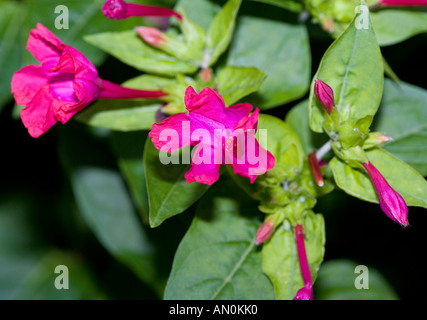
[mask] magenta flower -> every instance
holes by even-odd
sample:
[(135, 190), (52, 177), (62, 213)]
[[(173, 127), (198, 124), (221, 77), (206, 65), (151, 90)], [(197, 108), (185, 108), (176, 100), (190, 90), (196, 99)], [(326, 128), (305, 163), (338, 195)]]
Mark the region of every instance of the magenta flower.
[(311, 273), (309, 265), (305, 248), (305, 244), (303, 226), (298, 223), (295, 227), (295, 233), (298, 255), (300, 268), (304, 283), (304, 287), (299, 290), (293, 300), (313, 300), (312, 281)]
[(267, 219), (258, 229), (256, 234), (255, 243), (258, 245), (264, 242), (270, 238), (273, 232), (275, 227), (271, 219)]
[(389, 185), (387, 181), (376, 168), (371, 162), (366, 162), (362, 164), (367, 171), (370, 176), (377, 194), (380, 205), (385, 214), (391, 219), (399, 223), (403, 226), (408, 226), (407, 214), (408, 216), (408, 209), (406, 204), (402, 196), (398, 193)]
[(380, 0), (379, 4), (383, 6), (426, 6), (427, 4), (427, 0)]
[(315, 79), (314, 91), (316, 96), (319, 100), (327, 113), (330, 114), (335, 106), (334, 98), (334, 94), (332, 88), (324, 82), (318, 79)]
[(155, 98), (167, 95), (161, 91), (149, 91), (126, 88), (99, 78), (96, 69), (84, 55), (74, 48), (64, 44), (52, 33), (41, 24), (37, 24), (37, 29), (31, 30), (27, 44), (27, 48), (42, 65), (29, 65), (22, 68), (13, 75), (11, 86), (14, 97), (17, 104), (26, 106), (21, 112), (21, 118), (30, 135), (35, 138), (45, 133), (58, 121), (64, 124), (73, 116), (95, 100), (100, 98), (111, 99), (144, 98)]
[(222, 98), (218, 93), (209, 88), (205, 88), (198, 95), (192, 87), (188, 87), (185, 94), (185, 104), (189, 113), (179, 113), (169, 117), (159, 124), (153, 124), (152, 129), (149, 134), (155, 147), (159, 150), (171, 153), (185, 146), (195, 146), (190, 169), (185, 175), (187, 183), (196, 182), (212, 185), (219, 177), (220, 164), (232, 165), (235, 173), (248, 178), (252, 184), (257, 176), (273, 168), (276, 160), (272, 154), (260, 146), (255, 136), (259, 111), (257, 107), (251, 116), (252, 105), (244, 103), (226, 107)]
[(103, 14), (108, 18), (113, 19), (125, 19), (131, 17), (154, 16), (161, 17), (170, 17), (174, 16), (180, 20), (182, 20), (182, 16), (175, 11), (171, 9), (153, 6), (137, 4), (132, 3), (128, 3), (122, 0), (107, 0), (103, 6), (102, 9)]

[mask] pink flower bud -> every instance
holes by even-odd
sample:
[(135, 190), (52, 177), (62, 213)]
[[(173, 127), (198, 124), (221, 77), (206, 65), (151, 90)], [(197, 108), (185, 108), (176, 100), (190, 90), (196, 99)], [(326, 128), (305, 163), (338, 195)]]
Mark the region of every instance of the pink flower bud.
[(318, 79), (316, 79), (314, 89), (316, 97), (318, 98), (325, 110), (329, 114), (331, 114), (333, 108), (335, 107), (334, 96), (333, 90), (327, 84), (322, 81)]
[(402, 196), (398, 193), (390, 186), (386, 180), (371, 162), (366, 162), (362, 164), (367, 171), (370, 176), (377, 194), (380, 205), (385, 214), (391, 219), (399, 223), (403, 226), (408, 226), (407, 214), (408, 216), (408, 209), (406, 204)]
[(155, 28), (151, 27), (144, 27), (140, 26), (142, 27), (136, 27), (135, 30), (141, 37), (144, 41), (153, 46), (158, 47), (162, 47), (163, 44), (167, 42), (167, 39), (166, 39), (161, 31)]
[(320, 167), (318, 160), (316, 156), (316, 152), (314, 151), (308, 155), (308, 162), (310, 166), (314, 179), (316, 183), (319, 187), (322, 187), (324, 184), (324, 180), (321, 172)]
[(106, 17), (112, 19), (125, 19), (131, 17), (154, 16), (164, 16), (169, 17), (174, 16), (180, 20), (182, 20), (182, 16), (173, 10), (171, 9), (153, 6), (143, 5), (131, 3), (128, 3), (122, 0), (107, 0), (104, 4), (101, 10)]
[(426, 6), (427, 4), (427, 0), (380, 0), (379, 5), (384, 6)]
[(258, 229), (256, 235), (255, 243), (258, 245), (264, 242), (270, 238), (273, 232), (275, 227), (271, 220), (272, 219), (267, 219)]

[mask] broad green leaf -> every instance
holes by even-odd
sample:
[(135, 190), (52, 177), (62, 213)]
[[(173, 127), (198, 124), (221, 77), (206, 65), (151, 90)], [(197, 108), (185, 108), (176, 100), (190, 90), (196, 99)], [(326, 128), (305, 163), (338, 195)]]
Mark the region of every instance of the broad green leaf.
[(241, 15), (238, 19), (235, 34), (228, 53), (227, 65), (255, 67), (264, 72), (267, 76), (260, 89), (255, 93), (248, 97), (247, 102), (251, 102), (254, 106), (264, 109), (276, 107), (299, 98), (307, 92), (310, 80), (311, 64), (310, 50), (307, 31), (305, 26), (301, 24), (293, 24), (288, 22), (271, 20), (265, 18)]
[(88, 108), (77, 116), (75, 119), (88, 125), (121, 131), (125, 131), (150, 130), (156, 118), (155, 119), (156, 114), (161, 107), (161, 103), (154, 103), (148, 100), (100, 100)]
[(196, 0), (198, 1), (190, 0), (178, 0), (175, 6), (175, 10), (180, 11), (184, 11), (190, 19), (198, 25), (202, 27), (206, 31), (207, 31), (213, 19), (220, 9), (220, 7), (215, 3), (211, 1), (207, 0)]
[(298, 12), (300, 12), (304, 9), (302, 1), (298, 0), (252, 0), (250, 1), (255, 1), (262, 2), (273, 5), (283, 8), (293, 11)]
[[(333, 260), (325, 261), (319, 271), (317, 280), (314, 286), (314, 298), (317, 300), (397, 300), (398, 296), (387, 280), (378, 270), (370, 266), (361, 265), (355, 261), (349, 260), (338, 260)], [(357, 289), (355, 283), (359, 284), (357, 277), (364, 277), (359, 280), (369, 287)], [(367, 269), (357, 270), (357, 266), (366, 267)]]
[(218, 87), (218, 91), (223, 98), (226, 105), (229, 106), (237, 102), (242, 98), (253, 92), (257, 91), (261, 86), (266, 76), (263, 72), (254, 67), (239, 67), (227, 66), (219, 72), (216, 79), (216, 83)]
[[(276, 298), (282, 300), (290, 300), (294, 298), (298, 290), (304, 286), (299, 263), (295, 237), (294, 232), (289, 224), (285, 223), (278, 228), (270, 239), (263, 245), (263, 270), (270, 278), (275, 288)], [(310, 267), (313, 282), (314, 282), (325, 252), (325, 228), (323, 216), (309, 211), (305, 217), (304, 222), (305, 245), (306, 249), (307, 257)], [(284, 227), (289, 225), (289, 229)]]
[[(99, 100), (75, 116), (75, 119), (86, 124), (99, 127), (121, 131), (149, 130), (156, 119), (156, 114), (162, 105), (159, 100), (149, 99), (105, 100)], [(158, 90), (175, 83), (176, 81), (172, 79), (149, 75), (142, 75), (124, 82), (122, 85), (126, 87), (147, 90)]]
[(149, 211), (148, 200), (145, 177), (145, 170), (142, 159), (143, 159), (143, 152), (148, 132), (142, 131), (128, 133), (116, 132), (111, 132), (111, 141), (117, 160), (120, 170), (126, 181), (136, 207), (141, 215), (143, 222), (148, 224)]
[[(427, 181), (413, 168), (387, 152), (381, 149), (372, 149), (365, 152), (372, 163), (386, 179), (392, 188), (394, 188), (404, 199), (407, 205), (427, 208)], [(335, 181), (340, 188), (347, 193), (360, 199), (371, 202), (378, 203), (378, 198), (371, 180), (368, 174), (351, 167), (334, 157), (329, 163), (333, 173)]]
[(298, 137), (299, 140), (306, 155), (317, 149), (323, 145), (327, 140), (326, 136), (315, 133), (311, 130), (309, 125), (308, 110), (308, 100), (304, 100), (293, 107), (286, 115), (285, 121), (291, 128)]
[(378, 41), (381, 46), (386, 46), (395, 44), (403, 41), (417, 34), (427, 32), (427, 12), (423, 11), (409, 10), (406, 8), (395, 8), (391, 9), (385, 9), (372, 12), (371, 17), (374, 28)]
[(135, 31), (131, 31), (115, 32), (107, 32), (89, 35), (83, 37), (87, 42), (101, 49), (115, 57), (124, 63), (129, 65), (139, 70), (156, 74), (171, 76), (182, 73), (193, 73), (198, 68), (194, 65), (176, 58), (150, 46), (143, 41)]
[(236, 23), (236, 19), (242, 0), (228, 0), (219, 13), (213, 19), (208, 31), (206, 41), (206, 51), (205, 53), (209, 58), (208, 62), (209, 66), (213, 65), (219, 58), (227, 49), (232, 39)]
[(171, 272), (165, 291), (164, 299), (173, 300), (221, 300), (274, 299), (274, 293), (272, 285), (262, 271), (262, 258), (261, 251), (257, 249), (254, 241), (256, 232), (260, 224), (257, 215), (256, 203), (238, 192), (228, 192), (233, 186), (226, 185), (221, 191), (223, 179), (201, 200), (197, 208), (196, 215), (188, 231), (181, 242), (176, 253)]
[(150, 242), (134, 208), (132, 200), (120, 173), (108, 164), (112, 155), (102, 146), (101, 142), (75, 127), (68, 125), (66, 131), (60, 131), (59, 147), (63, 163), (69, 175), (72, 189), (79, 209), (84, 219), (102, 244), (117, 260), (126, 265), (145, 282), (149, 284), (160, 293), (163, 287), (162, 281), (157, 272), (154, 259), (155, 252), (153, 246)]
[(384, 70), (381, 53), (370, 21), (366, 21), (366, 16), (362, 18), (359, 12), (355, 17), (344, 33), (331, 45), (325, 53), (320, 63), (318, 70), (313, 78), (309, 100), (309, 108), (310, 126), (314, 132), (322, 132), (322, 128), (324, 117), (324, 111), (322, 106), (314, 94), (314, 80), (319, 79), (328, 84), (334, 91), (335, 102), (337, 110), (343, 115), (347, 115), (345, 118), (356, 120), (369, 116), (374, 116), (380, 104), (383, 88), (383, 76)]
[[(296, 134), (292, 130), (285, 122), (272, 115), (260, 114), (258, 120), (257, 131), (256, 136), (261, 146), (271, 152), (275, 158), (276, 162), (275, 167), (270, 171), (269, 175), (274, 174), (274, 172), (278, 172), (282, 173), (283, 168), (280, 168), (279, 164), (283, 164), (287, 160), (285, 156), (287, 151), (294, 145), (297, 157), (296, 162), (298, 163), (297, 168), (301, 169), (303, 165), (304, 152)], [(251, 184), (248, 179), (234, 174), (231, 167), (227, 166), (229, 172), (238, 185), (250, 195), (253, 196), (258, 190), (257, 184)]]
[(258, 138), (260, 130), (265, 130), (267, 134), (267, 139), (266, 144), (262, 144), (263, 143), (262, 139), (260, 142), (262, 146), (271, 152), (275, 156), (276, 160), (280, 162), (281, 158), (286, 151), (293, 145), (295, 145), (298, 154), (298, 158), (299, 168), (302, 168), (303, 162), (304, 152), (297, 135), (293, 131), (289, 125), (285, 122), (274, 116), (265, 114), (260, 114), (259, 117), (257, 133)]
[(392, 142), (387, 143), (383, 148), (410, 165), (418, 171), (424, 176), (427, 176), (427, 124), (425, 120), (427, 117), (427, 90), (412, 85), (404, 82), (399, 85), (387, 79), (385, 83), (383, 99), (378, 113), (374, 121), (372, 130), (381, 132), (393, 138)]
[[(149, 203), (149, 222), (152, 227), (157, 227), (165, 220), (173, 216), (183, 212), (193, 204), (208, 190), (209, 186), (198, 182), (188, 183), (183, 175), (190, 169), (190, 164), (182, 163), (181, 157), (178, 164), (170, 163), (166, 165), (161, 162), (159, 152), (154, 146), (151, 139), (147, 139), (144, 152), (143, 159), (144, 163)], [(162, 157), (167, 158), (171, 157), (162, 151)], [(184, 148), (184, 152), (190, 153), (189, 149)], [(175, 155), (179, 154), (178, 150)]]

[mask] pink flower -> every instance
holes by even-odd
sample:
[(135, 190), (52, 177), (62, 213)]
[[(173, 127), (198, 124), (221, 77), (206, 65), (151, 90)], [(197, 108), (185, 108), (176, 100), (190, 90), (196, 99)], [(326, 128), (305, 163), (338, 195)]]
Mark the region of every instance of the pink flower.
[(252, 105), (244, 103), (226, 107), (222, 98), (218, 93), (209, 88), (205, 88), (198, 95), (192, 87), (188, 87), (185, 94), (185, 104), (189, 113), (179, 113), (169, 117), (159, 124), (153, 124), (152, 129), (149, 134), (155, 147), (159, 150), (171, 153), (185, 146), (195, 146), (190, 169), (185, 175), (188, 183), (197, 182), (212, 185), (219, 177), (220, 164), (232, 165), (235, 173), (248, 178), (252, 184), (258, 175), (266, 172), (274, 167), (275, 159), (272, 154), (260, 146), (255, 136), (259, 111), (257, 107), (251, 116)]
[(304, 287), (299, 290), (293, 300), (313, 300), (312, 281), (311, 273), (307, 257), (305, 246), (304, 234), (303, 227), (300, 223), (295, 226), (295, 233), (298, 255), (300, 268), (304, 283)]
[(27, 44), (27, 48), (41, 64), (26, 66), (14, 73), (11, 84), (12, 91), (17, 104), (26, 106), (21, 112), (21, 118), (30, 135), (35, 138), (45, 133), (58, 121), (64, 124), (72, 117), (96, 99), (100, 98), (111, 99), (140, 98), (155, 98), (167, 95), (161, 91), (149, 91), (126, 88), (99, 78), (96, 69), (85, 56), (73, 47), (63, 44), (57, 37), (41, 24), (37, 24), (37, 29), (31, 30)]
[(383, 6), (426, 6), (427, 4), (427, 0), (380, 0), (379, 4)]
[(316, 96), (319, 100), (327, 113), (331, 114), (332, 110), (335, 106), (334, 98), (334, 94), (332, 88), (322, 81), (316, 78), (315, 82), (314, 91)]
[(166, 8), (137, 4), (132, 3), (128, 3), (122, 0), (107, 0), (103, 6), (102, 9), (103, 14), (108, 18), (113, 19), (123, 19), (131, 17), (152, 16), (163, 16), (169, 17), (174, 16), (180, 20), (182, 20), (182, 16), (174, 10)]
[(275, 227), (271, 219), (267, 219), (258, 229), (256, 235), (255, 243), (258, 245), (264, 242), (270, 238), (273, 232)]
[(404, 226), (408, 226), (407, 214), (408, 216), (408, 209), (404, 200), (401, 195), (394, 190), (388, 183), (387, 181), (376, 168), (371, 162), (366, 162), (362, 164), (367, 171), (370, 176), (377, 194), (381, 208), (388, 217)]

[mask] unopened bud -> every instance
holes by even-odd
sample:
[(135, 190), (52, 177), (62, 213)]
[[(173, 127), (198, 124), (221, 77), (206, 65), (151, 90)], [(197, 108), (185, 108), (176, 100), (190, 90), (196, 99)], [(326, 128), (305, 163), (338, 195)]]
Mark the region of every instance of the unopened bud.
[(308, 162), (310, 166), (313, 176), (314, 179), (316, 183), (319, 187), (322, 187), (324, 184), (324, 180), (321, 172), (320, 167), (318, 160), (316, 156), (316, 151), (314, 151), (308, 155)]
[(163, 34), (160, 30), (152, 27), (136, 27), (135, 30), (141, 37), (146, 42), (151, 45), (155, 47), (162, 47), (163, 44), (167, 42), (167, 40)]
[(334, 98), (334, 94), (332, 88), (324, 82), (318, 79), (315, 80), (314, 91), (316, 96), (324, 108), (327, 113), (330, 114), (335, 106)]
[(208, 67), (203, 69), (202, 70), (200, 73), (200, 79), (205, 82), (207, 82), (211, 81), (213, 77), (212, 72), (212, 70)]
[(391, 219), (399, 223), (403, 226), (408, 226), (407, 214), (408, 216), (408, 209), (406, 204), (402, 196), (398, 193), (389, 185), (387, 181), (371, 162), (362, 163), (362, 164), (368, 173), (372, 181), (377, 194), (380, 206), (386, 215)]
[(258, 229), (256, 235), (255, 243), (258, 245), (264, 242), (270, 238), (273, 232), (275, 227), (272, 221), (272, 219), (267, 219)]

